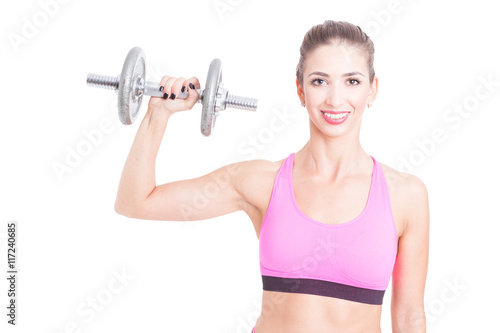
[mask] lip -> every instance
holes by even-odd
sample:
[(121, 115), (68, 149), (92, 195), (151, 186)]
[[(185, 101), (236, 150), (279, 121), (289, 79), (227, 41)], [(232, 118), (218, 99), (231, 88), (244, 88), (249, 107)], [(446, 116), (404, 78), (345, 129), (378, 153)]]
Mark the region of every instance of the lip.
[(332, 111), (320, 110), (321, 112), (333, 114), (349, 113), (351, 112), (349, 111)]
[[(349, 118), (351, 112), (347, 111), (322, 111), (322, 116), (325, 120), (327, 122), (330, 124), (334, 125), (338, 125), (344, 122), (345, 121)], [(324, 114), (323, 113), (323, 112), (333, 114), (346, 113), (348, 114), (344, 117), (340, 119), (336, 120), (330, 118)]]

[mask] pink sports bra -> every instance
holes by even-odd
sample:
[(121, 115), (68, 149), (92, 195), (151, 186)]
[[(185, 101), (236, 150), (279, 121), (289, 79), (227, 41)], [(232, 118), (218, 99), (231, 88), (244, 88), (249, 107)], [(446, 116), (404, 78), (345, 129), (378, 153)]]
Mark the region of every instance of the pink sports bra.
[(392, 274), (397, 252), (397, 235), (386, 180), (379, 164), (372, 156), (373, 166), (370, 190), (366, 206), (359, 216), (352, 220), (341, 224), (327, 224), (314, 220), (303, 213), (296, 203), (293, 187), (292, 174), (295, 153), (291, 153), (284, 161), (275, 178), (270, 202), (260, 230), (259, 245), (260, 267), (264, 290), (318, 295), (337, 298), (370, 304), (382, 304), (384, 294)]

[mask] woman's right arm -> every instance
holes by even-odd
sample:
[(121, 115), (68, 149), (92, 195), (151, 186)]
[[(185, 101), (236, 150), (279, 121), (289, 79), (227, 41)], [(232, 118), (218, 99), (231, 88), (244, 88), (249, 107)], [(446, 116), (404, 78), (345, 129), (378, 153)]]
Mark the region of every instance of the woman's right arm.
[(151, 97), (146, 114), (140, 125), (123, 169), (115, 203), (115, 211), (119, 214), (133, 218), (174, 221), (189, 221), (206, 219), (234, 212), (240, 209), (243, 198), (235, 188), (242, 171), (239, 163), (229, 164), (201, 177), (173, 182), (157, 186), (155, 178), (155, 167), (157, 154), (170, 116), (177, 111), (187, 110), (191, 109), (198, 99), (198, 91), (189, 88), (191, 82), (191, 87), (199, 88), (199, 82), (195, 77), (191, 79), (164, 77), (160, 83), (164, 91), (169, 97), (173, 93), (177, 96), (184, 85), (189, 93), (189, 97), (185, 100)]

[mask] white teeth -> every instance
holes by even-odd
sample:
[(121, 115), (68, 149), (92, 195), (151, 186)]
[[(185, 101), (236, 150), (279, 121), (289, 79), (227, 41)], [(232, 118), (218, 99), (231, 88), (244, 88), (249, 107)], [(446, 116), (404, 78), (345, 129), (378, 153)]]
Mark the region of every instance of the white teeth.
[(348, 115), (348, 113), (334, 114), (327, 113), (323, 112), (323, 114), (324, 114), (328, 117), (332, 119), (337, 120), (343, 118)]

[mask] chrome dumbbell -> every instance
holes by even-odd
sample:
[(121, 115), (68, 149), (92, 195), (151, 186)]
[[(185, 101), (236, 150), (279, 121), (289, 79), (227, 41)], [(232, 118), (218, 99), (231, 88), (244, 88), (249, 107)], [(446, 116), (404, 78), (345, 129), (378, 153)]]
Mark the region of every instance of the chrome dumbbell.
[[(138, 47), (134, 47), (129, 52), (124, 62), (121, 74), (117, 77), (106, 76), (94, 74), (88, 74), (87, 79), (87, 84), (91, 86), (115, 90), (118, 95), (118, 109), (120, 121), (124, 124), (128, 125), (133, 123), (136, 119), (138, 114), (143, 96), (163, 97), (163, 92), (160, 92), (158, 88), (159, 84), (147, 81), (145, 77), (146, 72), (145, 55), (144, 51)], [(229, 94), (227, 90), (223, 88), (222, 77), (222, 65), (220, 59), (214, 59), (210, 65), (204, 91), (197, 89), (199, 96), (198, 102), (202, 104), (201, 129), (202, 134), (206, 136), (210, 135), (215, 123), (218, 112), (226, 109), (226, 107), (251, 111), (256, 111), (258, 100), (253, 98), (237, 96)], [(187, 99), (188, 93), (186, 92), (180, 92), (176, 99)]]

